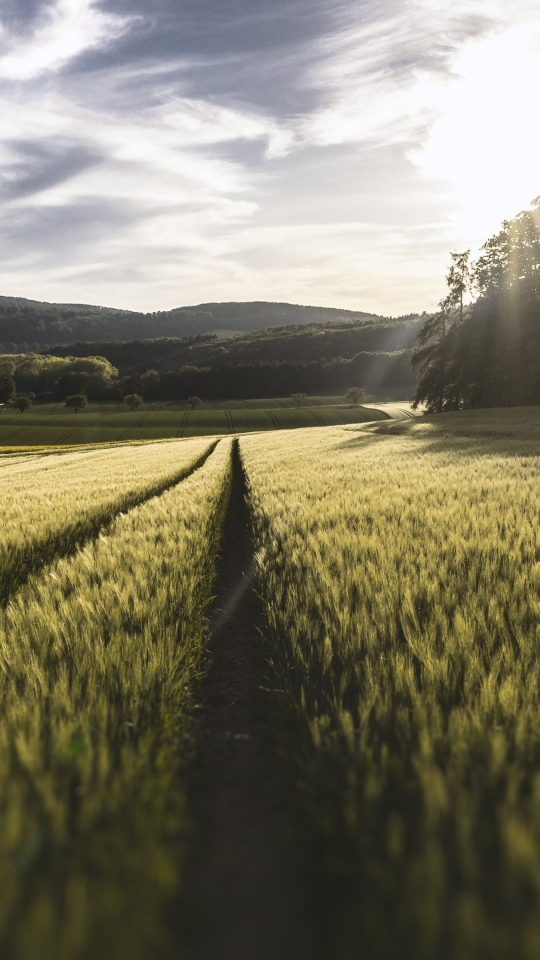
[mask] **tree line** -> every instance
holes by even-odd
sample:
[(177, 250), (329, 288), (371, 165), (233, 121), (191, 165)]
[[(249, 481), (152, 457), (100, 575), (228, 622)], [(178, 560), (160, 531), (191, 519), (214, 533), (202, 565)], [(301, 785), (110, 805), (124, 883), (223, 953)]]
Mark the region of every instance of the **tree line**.
[[(476, 262), (471, 261), (470, 251), (451, 254), (451, 264), (446, 278), (448, 291), (439, 305), (439, 310), (425, 320), (417, 336), (412, 365), (418, 376), (414, 404), (425, 404), (430, 412), (485, 407), (540, 404), (540, 196), (531, 205), (531, 209), (523, 211), (510, 221), (504, 221), (499, 232), (486, 241)], [(467, 296), (473, 297), (471, 304), (464, 304)]]
[(148, 402), (164, 400), (185, 402), (191, 395), (209, 400), (245, 399), (284, 396), (301, 393), (310, 394), (331, 389), (340, 391), (360, 382), (370, 392), (400, 391), (405, 395), (410, 394), (413, 384), (410, 369), (410, 351), (394, 353), (360, 353), (350, 359), (338, 357), (330, 361), (321, 360), (308, 362), (280, 361), (267, 363), (225, 364), (217, 368), (184, 365), (175, 370), (135, 372), (122, 377), (109, 361), (102, 357), (66, 358), (38, 355), (29, 355), (17, 357), (0, 356), (0, 403), (10, 402), (19, 394), (34, 394), (37, 400), (64, 401), (68, 396), (83, 395), (89, 400), (121, 402), (127, 395), (138, 395)]

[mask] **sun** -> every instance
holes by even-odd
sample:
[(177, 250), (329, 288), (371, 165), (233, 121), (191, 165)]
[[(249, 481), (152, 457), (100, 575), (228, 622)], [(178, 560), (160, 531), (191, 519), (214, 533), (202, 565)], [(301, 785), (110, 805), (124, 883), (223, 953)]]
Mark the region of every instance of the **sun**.
[(415, 94), (436, 116), (425, 142), (410, 154), (410, 158), (427, 176), (447, 181), (454, 210), (452, 216), (463, 235), (472, 244), (479, 243), (496, 230), (502, 219), (510, 218), (523, 209), (540, 193), (540, 129), (535, 118), (537, 93), (540, 88), (540, 12), (531, 22), (510, 28), (497, 35), (468, 43), (459, 54), (454, 64), (452, 80), (429, 89), (427, 82), (420, 79)]

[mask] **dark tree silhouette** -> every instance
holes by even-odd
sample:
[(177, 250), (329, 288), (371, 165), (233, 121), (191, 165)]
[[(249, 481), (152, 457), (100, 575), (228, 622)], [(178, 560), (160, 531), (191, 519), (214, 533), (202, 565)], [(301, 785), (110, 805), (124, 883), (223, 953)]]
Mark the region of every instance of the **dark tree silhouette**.
[(189, 396), (187, 402), (189, 406), (190, 406), (192, 411), (197, 406), (201, 405), (203, 402), (199, 397), (195, 396)]
[(298, 409), (306, 399), (306, 393), (292, 393), (291, 398), (295, 403)]
[(13, 377), (0, 375), (0, 403), (9, 403), (15, 395), (16, 391), (16, 385)]
[(85, 394), (80, 393), (78, 394), (73, 394), (66, 397), (65, 402), (65, 407), (72, 410), (73, 410), (74, 414), (86, 409), (88, 405), (88, 401)]
[(446, 277), (448, 293), (440, 302), (438, 313), (428, 316), (417, 335), (417, 347), (412, 358), (412, 366), (419, 371), (419, 379), (413, 405), (417, 407), (421, 402), (425, 402), (429, 410), (439, 412), (456, 406), (455, 390), (448, 392), (450, 355), (449, 334), (454, 325), (463, 323), (464, 296), (471, 286), (470, 249), (462, 253), (451, 253), (451, 264)]
[(143, 402), (143, 398), (138, 394), (134, 393), (126, 394), (123, 399), (125, 404), (128, 406), (131, 411), (133, 411), (141, 406)]
[(32, 401), (29, 397), (23, 396), (18, 396), (14, 398), (13, 404), (14, 408), (21, 414), (22, 414), (30, 409), (32, 405)]

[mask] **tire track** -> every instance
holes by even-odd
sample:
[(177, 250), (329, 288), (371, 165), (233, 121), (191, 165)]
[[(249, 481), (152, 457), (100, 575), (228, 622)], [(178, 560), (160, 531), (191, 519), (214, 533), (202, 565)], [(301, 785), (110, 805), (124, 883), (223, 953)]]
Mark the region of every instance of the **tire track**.
[(267, 661), (261, 648), (257, 625), (261, 615), (253, 587), (255, 569), (250, 538), (245, 476), (240, 458), (238, 441), (234, 441), (232, 486), (221, 545), (214, 616), (209, 645), (210, 662), (199, 692), (201, 728), (191, 803), (198, 822), (198, 854), (191, 879), (188, 911), (192, 927), (187, 945), (192, 960), (314, 960), (316, 953), (300, 855), (296, 848), (293, 821), (293, 788), (287, 765), (279, 753), (267, 674)]

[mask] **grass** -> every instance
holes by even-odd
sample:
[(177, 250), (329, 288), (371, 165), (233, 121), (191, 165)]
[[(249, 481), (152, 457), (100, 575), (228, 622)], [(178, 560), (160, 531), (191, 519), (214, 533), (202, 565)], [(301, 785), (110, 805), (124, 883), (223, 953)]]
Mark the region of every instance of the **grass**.
[(0, 415), (0, 447), (85, 444), (92, 443), (234, 434), (244, 432), (356, 423), (386, 418), (386, 414), (378, 410), (347, 405), (342, 397), (315, 397), (309, 399), (298, 409), (291, 399), (209, 402), (193, 410), (184, 405), (160, 403), (146, 404), (138, 410), (131, 412), (116, 404), (91, 404), (86, 412), (77, 414), (69, 413), (62, 404), (37, 405), (27, 414), (15, 414), (8, 408)]
[(119, 513), (161, 492), (176, 483), (199, 465), (208, 455), (216, 441), (194, 440), (194, 441), (63, 452), (53, 457), (40, 454), (0, 459), (1, 501), (3, 522), (0, 546), (0, 602), (4, 602), (28, 575), (59, 555), (68, 553), (87, 538), (94, 536)]
[(2, 955), (29, 960), (70, 960), (102, 956), (140, 958), (170, 955), (172, 923), (165, 923), (169, 909), (174, 913), (183, 880), (185, 842), (190, 826), (186, 803), (184, 766), (192, 751), (193, 701), (202, 664), (206, 626), (205, 613), (211, 594), (215, 558), (230, 481), (231, 443), (223, 440), (202, 467), (178, 485), (115, 520), (108, 533), (29, 580), (0, 615), (0, 867), (3, 893), (0, 909), (0, 950)]
[(536, 410), (457, 414), (355, 428), (241, 438), (241, 450), (248, 476), (273, 682), (295, 780), (302, 827), (325, 908), (332, 918), (327, 931), (328, 955), (338, 958), (477, 960), (536, 959), (540, 953), (540, 580), (538, 520), (540, 449), (540, 413)]

